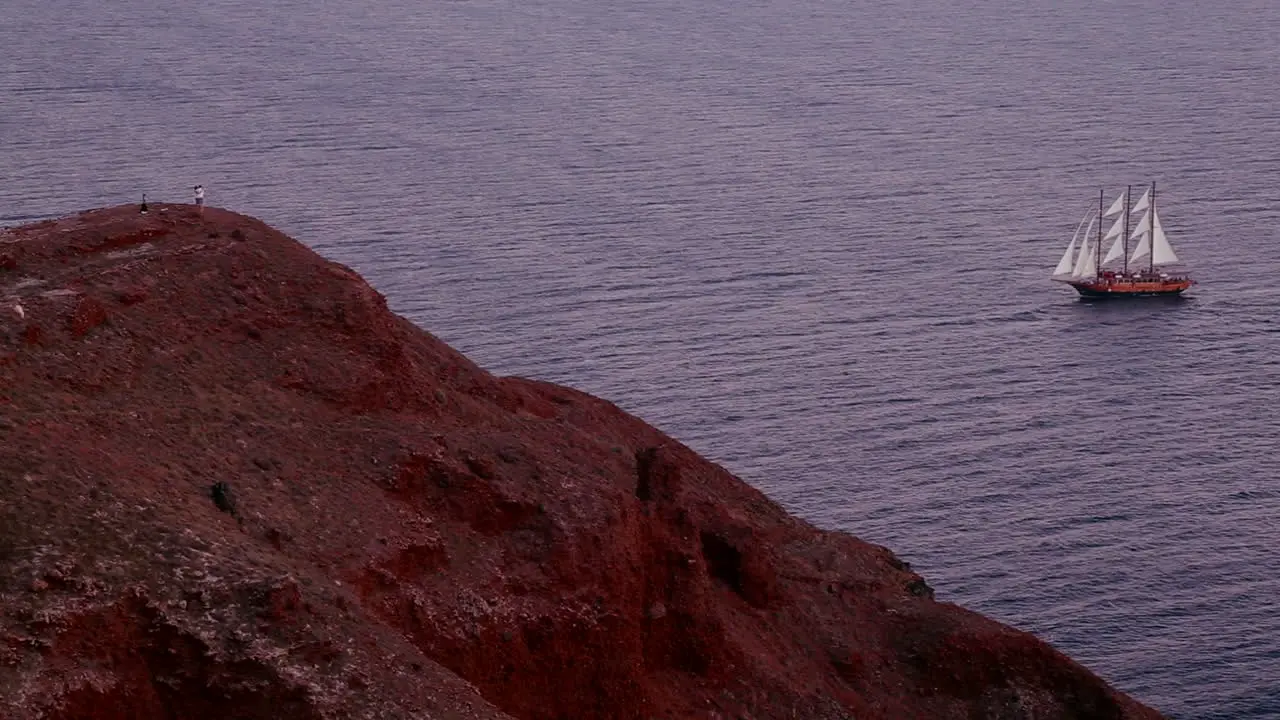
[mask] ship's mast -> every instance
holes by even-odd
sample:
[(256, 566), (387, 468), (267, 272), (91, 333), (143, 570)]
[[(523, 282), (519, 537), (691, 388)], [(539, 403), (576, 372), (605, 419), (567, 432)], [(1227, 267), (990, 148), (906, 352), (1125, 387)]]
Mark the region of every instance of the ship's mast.
[(1124, 218), (1124, 230), (1123, 241), (1124, 255), (1123, 259), (1124, 263), (1124, 275), (1128, 276), (1128, 261), (1129, 257), (1127, 240), (1129, 235), (1130, 202), (1131, 192), (1131, 185), (1127, 185), (1126, 188)]
[(1149, 272), (1154, 275), (1155, 236), (1156, 208), (1156, 198), (1155, 181), (1153, 180), (1151, 185), (1150, 216), (1148, 235), (1150, 254)]
[(1099, 203), (1097, 239), (1096, 246), (1097, 244), (1096, 252), (1097, 251), (1095, 267), (1095, 279), (1101, 278), (1101, 266), (1102, 262), (1101, 247), (1101, 242), (1102, 238), (1101, 227), (1103, 223), (1102, 212), (1103, 214), (1103, 201), (1104, 189), (1100, 188), (1099, 195)]

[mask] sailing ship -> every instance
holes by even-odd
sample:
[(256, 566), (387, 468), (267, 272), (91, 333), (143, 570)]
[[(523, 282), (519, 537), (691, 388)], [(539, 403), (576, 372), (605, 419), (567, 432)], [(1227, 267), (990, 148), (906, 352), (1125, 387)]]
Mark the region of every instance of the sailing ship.
[[(1137, 202), (1131, 204), (1131, 185), (1103, 212), (1104, 191), (1100, 191), (1097, 210), (1091, 209), (1079, 223), (1066, 251), (1052, 274), (1052, 279), (1069, 284), (1085, 298), (1103, 298), (1178, 295), (1195, 284), (1169, 243), (1156, 208), (1156, 190), (1154, 181)], [(1131, 214), (1145, 211), (1133, 232), (1129, 231)], [(1107, 219), (1114, 219), (1104, 236), (1101, 228)], [(1112, 244), (1104, 256), (1101, 248), (1109, 240)], [(1132, 253), (1128, 250), (1130, 241), (1138, 241)]]

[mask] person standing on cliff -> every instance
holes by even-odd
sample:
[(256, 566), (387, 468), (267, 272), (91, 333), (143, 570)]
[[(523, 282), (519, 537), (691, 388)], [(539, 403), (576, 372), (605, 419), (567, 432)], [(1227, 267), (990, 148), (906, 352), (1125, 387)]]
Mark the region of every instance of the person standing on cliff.
[(199, 210), (200, 214), (203, 214), (204, 198), (204, 189), (202, 185), (194, 185), (195, 203)]

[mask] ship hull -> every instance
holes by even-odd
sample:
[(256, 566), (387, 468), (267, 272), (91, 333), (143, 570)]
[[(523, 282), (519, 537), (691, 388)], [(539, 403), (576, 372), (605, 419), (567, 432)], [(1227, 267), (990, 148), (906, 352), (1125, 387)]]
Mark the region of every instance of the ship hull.
[(1192, 285), (1193, 281), (1187, 278), (1170, 278), (1168, 279), (1140, 280), (1116, 279), (1108, 280), (1104, 279), (1082, 282), (1072, 282), (1068, 283), (1083, 297), (1093, 299), (1109, 299), (1151, 297), (1166, 297), (1179, 295)]

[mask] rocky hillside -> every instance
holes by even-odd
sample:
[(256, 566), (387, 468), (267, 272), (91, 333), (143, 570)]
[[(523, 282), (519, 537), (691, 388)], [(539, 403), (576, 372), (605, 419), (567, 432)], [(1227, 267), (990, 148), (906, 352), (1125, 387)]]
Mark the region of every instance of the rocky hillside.
[(0, 672), (0, 716), (13, 719), (612, 718), (1159, 718), (1036, 638), (934, 598), (926, 582), (885, 548), (813, 528), (720, 468), (606, 401), (548, 383), (493, 376), (398, 315), (361, 278), (254, 219), (212, 208), (154, 204), (144, 216), (130, 205), (0, 232)]

